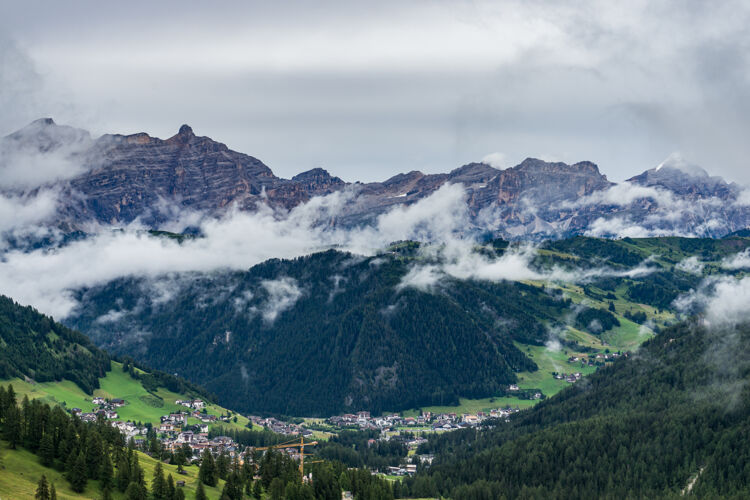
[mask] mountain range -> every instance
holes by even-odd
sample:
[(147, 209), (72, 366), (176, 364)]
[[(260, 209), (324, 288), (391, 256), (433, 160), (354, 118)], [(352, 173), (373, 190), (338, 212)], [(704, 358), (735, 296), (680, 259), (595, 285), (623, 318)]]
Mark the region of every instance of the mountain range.
[(396, 206), (409, 205), (429, 196), (448, 183), (464, 185), (471, 226), (467, 230), (508, 238), (559, 237), (585, 233), (600, 236), (637, 236), (670, 234), (720, 237), (750, 225), (750, 204), (742, 187), (708, 175), (704, 170), (675, 157), (620, 184), (610, 182), (594, 163), (583, 161), (572, 165), (529, 158), (516, 166), (502, 170), (483, 163), (470, 163), (445, 174), (426, 174), (416, 171), (400, 174), (381, 182), (349, 183), (318, 167), (287, 179), (280, 178), (258, 158), (234, 151), (210, 138), (195, 135), (191, 128), (184, 124), (174, 136), (164, 140), (140, 133), (130, 135), (108, 134), (94, 139), (84, 130), (59, 125), (45, 117), (0, 140), (0, 169), (39, 168), (49, 163), (61, 163), (67, 167), (49, 176), (41, 186), (5, 181), (0, 186), (6, 195), (30, 196), (42, 189), (52, 189), (57, 194), (57, 209), (46, 222), (69, 231), (84, 228), (90, 223), (124, 225), (136, 220), (154, 230), (189, 211), (219, 217), (232, 207), (254, 212), (263, 204), (282, 213), (318, 197), (341, 193), (337, 210), (319, 223), (341, 227), (364, 225)]

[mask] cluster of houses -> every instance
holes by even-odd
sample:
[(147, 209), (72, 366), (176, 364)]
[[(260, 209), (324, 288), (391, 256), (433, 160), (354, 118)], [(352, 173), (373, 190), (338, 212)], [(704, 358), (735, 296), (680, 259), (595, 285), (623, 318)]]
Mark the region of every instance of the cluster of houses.
[[(200, 399), (193, 400), (176, 400), (176, 404), (188, 408), (193, 411), (184, 411), (163, 415), (160, 419), (160, 424), (155, 429), (163, 445), (173, 451), (185, 444), (189, 445), (193, 452), (194, 457), (198, 457), (206, 448), (217, 454), (226, 449), (231, 455), (236, 452), (237, 446), (230, 437), (222, 437), (208, 438), (209, 424), (220, 420), (226, 422), (230, 421), (230, 416), (219, 416), (208, 414), (205, 409), (205, 403)], [(87, 422), (96, 422), (101, 414), (112, 426), (120, 430), (128, 439), (148, 434), (148, 427), (143, 425), (139, 426), (132, 422), (117, 420), (119, 416), (116, 409), (127, 404), (125, 400), (117, 398), (109, 399), (96, 397), (91, 401), (96, 406), (89, 412), (84, 412), (79, 408), (73, 408), (70, 412)], [(188, 425), (188, 420), (191, 416), (200, 422), (196, 425)]]
[[(200, 400), (181, 402), (179, 399), (176, 403), (191, 408), (196, 408), (191, 412), (186, 411), (164, 415), (160, 419), (160, 423), (156, 431), (164, 448), (173, 452), (187, 445), (192, 451), (193, 458), (197, 458), (207, 449), (216, 454), (226, 451), (233, 457), (237, 452), (238, 446), (230, 437), (220, 436), (212, 438), (208, 438), (209, 424), (218, 420), (228, 420), (228, 417), (218, 417), (201, 412), (195, 407), (182, 403), (192, 403), (199, 402), (199, 408), (205, 408)], [(201, 422), (192, 426), (188, 424), (189, 416), (197, 419)]]
[(438, 414), (427, 411), (416, 417), (403, 417), (397, 414), (390, 414), (377, 417), (371, 417), (369, 412), (361, 411), (356, 414), (345, 414), (328, 418), (326, 422), (337, 427), (358, 427), (362, 429), (389, 431), (400, 429), (420, 428), (426, 431), (425, 427), (437, 432), (452, 430), (479, 425), (483, 421), (490, 418), (496, 418), (505, 419), (521, 409), (517, 407), (491, 409), (487, 412), (479, 411), (474, 414), (468, 413), (461, 414), (451, 413), (442, 413)]
[(412, 476), (417, 472), (417, 464), (407, 464), (403, 466), (392, 466), (388, 467), (387, 474), (394, 476), (403, 476), (407, 475)]
[(295, 436), (302, 435), (306, 437), (312, 435), (312, 431), (308, 430), (297, 424), (288, 422), (285, 422), (272, 417), (261, 417), (252, 415), (247, 418), (254, 424), (263, 427), (276, 433), (288, 436)]
[(112, 420), (117, 419), (119, 416), (116, 409), (125, 405), (127, 402), (120, 398), (106, 399), (100, 397), (96, 397), (91, 401), (95, 406), (91, 412), (84, 412), (79, 408), (75, 408), (71, 409), (71, 413), (77, 416), (86, 422), (95, 422), (101, 414), (105, 419)]
[(135, 438), (136, 436), (143, 435), (147, 434), (148, 429), (144, 426), (139, 427), (134, 423), (129, 421), (125, 422), (121, 421), (113, 421), (109, 424), (120, 430), (121, 433), (125, 435), (126, 439)]
[(96, 397), (91, 400), (95, 406), (91, 412), (84, 412), (79, 408), (75, 408), (71, 409), (71, 414), (78, 416), (83, 422), (96, 422), (100, 416), (108, 420), (111, 426), (117, 428), (124, 434), (127, 439), (147, 434), (147, 428), (144, 426), (137, 426), (134, 422), (117, 420), (119, 416), (116, 409), (124, 406), (128, 403), (120, 398), (107, 399), (100, 397)]
[(453, 413), (446, 413), (435, 415), (431, 423), (432, 430), (437, 431), (449, 431), (469, 427), (474, 427), (479, 425), (484, 421), (488, 419), (500, 419), (505, 420), (511, 415), (520, 411), (519, 406), (513, 407), (509, 407), (492, 409), (488, 411), (479, 411), (475, 414), (465, 413), (460, 415)]
[(240, 452), (240, 446), (229, 437), (225, 436), (218, 436), (210, 439), (207, 432), (195, 432), (200, 429), (187, 430), (187, 428), (176, 432), (169, 432), (160, 434), (160, 440), (164, 448), (174, 452), (182, 448), (186, 445), (191, 449), (193, 458), (198, 458), (207, 449), (215, 455), (225, 451), (232, 457)]
[(175, 404), (187, 407), (196, 410), (200, 410), (205, 408), (205, 402), (199, 399), (195, 399), (193, 400), (175, 400)]
[(331, 425), (339, 427), (358, 427), (362, 429), (379, 430), (395, 429), (397, 427), (407, 425), (425, 425), (427, 422), (424, 416), (420, 416), (419, 419), (411, 418), (404, 419), (399, 414), (390, 414), (377, 417), (371, 417), (370, 411), (360, 411), (355, 414), (347, 414), (329, 417), (326, 421)]
[(574, 383), (582, 378), (582, 373), (576, 372), (571, 374), (561, 373), (555, 373), (554, 378), (558, 380), (564, 380), (569, 383)]
[(611, 362), (622, 356), (627, 358), (629, 354), (627, 351), (622, 353), (618, 352), (608, 353), (600, 353), (584, 355), (580, 354), (570, 356), (567, 361), (572, 364), (575, 363), (581, 363), (581, 366), (603, 366), (606, 362)]

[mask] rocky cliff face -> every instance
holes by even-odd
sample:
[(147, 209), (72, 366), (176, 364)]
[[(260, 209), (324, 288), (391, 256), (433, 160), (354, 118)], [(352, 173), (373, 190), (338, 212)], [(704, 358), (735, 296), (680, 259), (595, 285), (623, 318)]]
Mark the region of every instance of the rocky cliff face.
[[(720, 235), (746, 227), (750, 222), (748, 207), (737, 203), (742, 189), (675, 159), (617, 186), (608, 180), (591, 161), (571, 165), (529, 158), (516, 166), (501, 171), (483, 163), (471, 163), (444, 174), (425, 174), (415, 171), (374, 183), (348, 183), (318, 167), (285, 180), (274, 175), (271, 169), (258, 159), (235, 151), (207, 137), (196, 136), (190, 127), (184, 124), (174, 136), (164, 140), (142, 133), (130, 135), (106, 135), (94, 140), (85, 131), (57, 125), (50, 119), (39, 120), (0, 141), (0, 163), (20, 162), (28, 152), (42, 155), (63, 152), (76, 170), (49, 180), (47, 184), (60, 192), (58, 222), (74, 228), (90, 221), (121, 225), (137, 220), (153, 228), (187, 210), (218, 216), (235, 204), (240, 210), (255, 211), (260, 202), (276, 209), (288, 210), (313, 198), (348, 189), (345, 205), (334, 221), (340, 225), (366, 224), (396, 205), (412, 204), (434, 193), (447, 182), (463, 184), (474, 229), (508, 237), (553, 236), (590, 232), (605, 236), (610, 225), (614, 236), (622, 224), (640, 228), (643, 234), (666, 232), (681, 234)], [(636, 185), (647, 190), (632, 198), (626, 191)]]
[(109, 135), (101, 137), (86, 154), (87, 172), (69, 181), (70, 192), (82, 194), (81, 202), (73, 206), (72, 215), (77, 218), (89, 218), (108, 223), (127, 223), (140, 216), (147, 223), (157, 223), (169, 214), (168, 205), (175, 205), (181, 209), (217, 212), (233, 203), (246, 210), (254, 209), (256, 204), (262, 201), (274, 207), (291, 207), (310, 198), (301, 184), (277, 178), (268, 167), (256, 158), (232, 151), (222, 144), (205, 137), (197, 137), (189, 126), (183, 125), (177, 134), (166, 140), (150, 137), (146, 133), (127, 136)]

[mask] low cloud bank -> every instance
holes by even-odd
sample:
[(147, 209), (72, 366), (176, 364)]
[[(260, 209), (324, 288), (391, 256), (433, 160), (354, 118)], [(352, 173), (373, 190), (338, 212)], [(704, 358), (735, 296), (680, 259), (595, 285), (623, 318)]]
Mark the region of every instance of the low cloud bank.
[[(170, 274), (224, 270), (243, 270), (271, 258), (291, 258), (334, 247), (361, 255), (372, 255), (394, 241), (415, 240), (428, 243), (421, 248), (425, 258), (405, 275), (400, 286), (432, 291), (444, 278), (524, 281), (583, 282), (602, 276), (641, 276), (654, 271), (649, 260), (627, 270), (604, 267), (593, 269), (550, 268), (540, 269), (531, 264), (537, 252), (531, 245), (514, 245), (497, 258), (478, 251), (463, 186), (446, 184), (430, 196), (410, 205), (400, 205), (381, 215), (369, 226), (345, 229), (332, 224), (355, 194), (346, 190), (312, 200), (283, 213), (262, 205), (253, 213), (234, 210), (217, 219), (191, 213), (173, 223), (175, 231), (186, 225), (199, 226), (203, 237), (185, 240), (181, 243), (169, 238), (151, 236), (136, 222), (123, 229), (97, 227), (94, 236), (58, 248), (27, 251), (6, 249), (0, 256), (0, 291), (59, 319), (68, 316), (77, 305), (71, 291), (128, 276), (155, 278)], [(0, 225), (4, 214), (34, 228), (34, 223), (55, 212), (55, 192), (40, 190), (34, 198), (0, 198)], [(272, 322), (285, 306), (298, 298), (287, 282), (267, 292), (280, 292), (262, 315), (267, 322)]]
[(732, 256), (731, 256), (724, 259), (721, 264), (723, 268), (733, 270), (737, 270), (750, 268), (750, 249), (747, 249)]
[(729, 327), (750, 321), (750, 276), (740, 277), (724, 276), (706, 278), (697, 288), (679, 297), (675, 302), (675, 306), (685, 315), (699, 314), (703, 315), (705, 326), (721, 328)]
[(705, 264), (699, 260), (697, 256), (693, 256), (686, 258), (676, 264), (675, 268), (681, 271), (696, 275), (702, 274)]
[(58, 194), (56, 190), (47, 189), (38, 191), (32, 194), (0, 194), (0, 233), (6, 233), (16, 231), (26, 233), (43, 231), (47, 230), (36, 227), (39, 223), (46, 220), (55, 214), (57, 207)]
[[(42, 249), (29, 252), (10, 250), (3, 253), (0, 262), (0, 291), (25, 304), (30, 304), (58, 318), (65, 318), (76, 306), (71, 290), (96, 285), (124, 276), (154, 277), (170, 273), (235, 269), (245, 269), (270, 258), (291, 258), (334, 246), (354, 253), (369, 255), (396, 240), (445, 241), (457, 238), (469, 226), (464, 189), (458, 185), (445, 185), (431, 196), (409, 206), (400, 206), (380, 216), (372, 226), (348, 230), (332, 227), (329, 223), (338, 213), (350, 194), (339, 193), (317, 198), (282, 215), (264, 206), (254, 213), (231, 211), (220, 219), (203, 219), (200, 227), (204, 237), (185, 240), (181, 244), (171, 239), (152, 236), (138, 229), (137, 223), (123, 230), (101, 229), (94, 236), (54, 249)], [(46, 212), (35, 205), (27, 211), (30, 219)]]

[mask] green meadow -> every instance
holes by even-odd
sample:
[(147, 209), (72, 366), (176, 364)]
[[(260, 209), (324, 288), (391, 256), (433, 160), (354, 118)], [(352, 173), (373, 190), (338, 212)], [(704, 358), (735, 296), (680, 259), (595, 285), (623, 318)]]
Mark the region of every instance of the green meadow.
[[(53, 468), (48, 468), (41, 465), (37, 456), (23, 449), (10, 450), (5, 441), (0, 441), (0, 498), (18, 500), (33, 500), (38, 481), (44, 473), (50, 483), (54, 483), (59, 500), (78, 499), (97, 499), (101, 498), (100, 486), (98, 481), (89, 481), (86, 490), (80, 494), (72, 491), (62, 473)], [(198, 479), (198, 466), (189, 466), (185, 468), (187, 475), (178, 474), (176, 466), (162, 464), (165, 475), (171, 474), (175, 482), (179, 480), (185, 481), (184, 491), (188, 500), (194, 499)], [(144, 471), (147, 482), (151, 484), (156, 461), (143, 453), (138, 452), (139, 463)], [(220, 480), (217, 487), (204, 487), (208, 497), (213, 500), (219, 499), (224, 482)], [(118, 491), (113, 491), (113, 498), (117, 500), (125, 499), (124, 495)]]
[[(67, 380), (56, 382), (34, 383), (18, 379), (3, 381), (3, 384), (12, 383), (20, 401), (26, 395), (31, 399), (41, 399), (51, 404), (59, 404), (68, 409), (78, 408), (87, 413), (94, 408), (92, 401), (93, 397), (116, 398), (124, 399), (128, 404), (117, 409), (119, 420), (158, 424), (162, 415), (187, 409), (174, 403), (178, 399), (188, 399), (185, 395), (174, 393), (162, 387), (153, 393), (146, 390), (141, 383), (122, 370), (122, 364), (113, 361), (111, 371), (104, 377), (100, 379), (100, 388), (94, 391), (93, 395), (88, 395), (72, 382)], [(216, 425), (235, 428), (245, 428), (249, 421), (246, 417), (233, 413), (237, 417), (237, 421), (223, 422), (219, 421)], [(228, 413), (226, 409), (214, 404), (207, 404), (207, 413), (219, 416)], [(201, 421), (191, 417), (188, 422), (195, 425)]]

